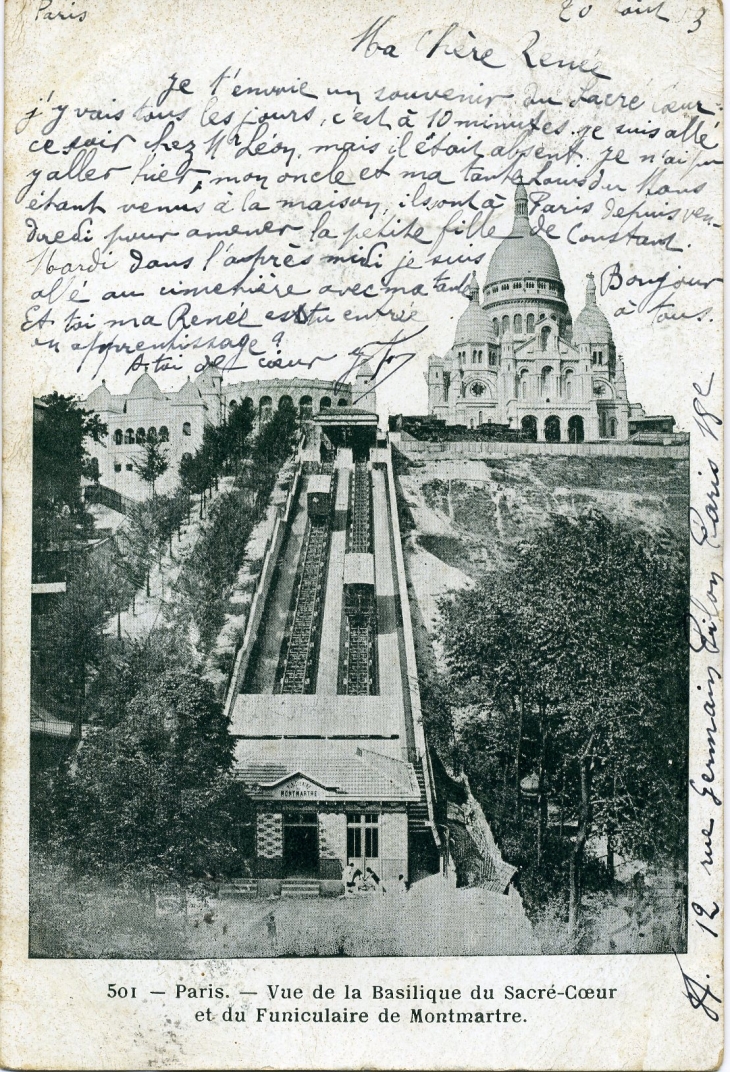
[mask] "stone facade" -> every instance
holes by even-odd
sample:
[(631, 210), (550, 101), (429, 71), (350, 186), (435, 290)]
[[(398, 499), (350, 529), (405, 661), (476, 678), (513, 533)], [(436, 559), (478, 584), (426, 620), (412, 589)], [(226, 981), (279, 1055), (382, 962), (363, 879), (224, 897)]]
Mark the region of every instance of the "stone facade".
[(264, 419), (285, 400), (290, 401), (303, 417), (334, 407), (351, 405), (354, 386), (325, 380), (297, 378), (264, 380), (224, 385), (220, 374), (209, 366), (193, 381), (189, 380), (177, 391), (164, 393), (150, 375), (143, 372), (126, 395), (112, 395), (104, 381), (83, 402), (84, 408), (98, 415), (107, 426), (107, 434), (101, 442), (87, 442), (88, 451), (98, 462), (100, 483), (129, 498), (142, 500), (150, 495), (150, 488), (138, 477), (134, 462), (142, 460), (145, 445), (153, 436), (167, 453), (168, 470), (157, 482), (156, 490), (164, 494), (170, 491), (177, 485), (179, 464), (185, 454), (192, 454), (201, 446), (205, 424), (221, 424), (236, 406), (250, 399), (260, 419)]
[(492, 422), (522, 431), (528, 439), (551, 442), (574, 442), (629, 439), (629, 421), (644, 417), (643, 407), (629, 404), (622, 357), (617, 355), (610, 325), (596, 303), (596, 289), (592, 274), (588, 276), (585, 305), (574, 325), (556, 259), (550, 244), (530, 230), (526, 189), (521, 184), (516, 189), (514, 225), (511, 235), (502, 241), (492, 256), (482, 294), (475, 273), (470, 283), (468, 307), (458, 321), (453, 345), (444, 357), (431, 355), (428, 368), (429, 413), (453, 425), (475, 427)]
[(319, 837), (319, 854), (321, 859), (339, 860), (344, 868), (347, 862), (346, 856), (347, 848), (346, 815), (342, 812), (320, 812), (318, 817)]
[(380, 819), (382, 867), (381, 877), (386, 884), (396, 884), (399, 874), (403, 874), (405, 879), (409, 881), (408, 864), (409, 853), (408, 838), (408, 815), (404, 812), (384, 812)]

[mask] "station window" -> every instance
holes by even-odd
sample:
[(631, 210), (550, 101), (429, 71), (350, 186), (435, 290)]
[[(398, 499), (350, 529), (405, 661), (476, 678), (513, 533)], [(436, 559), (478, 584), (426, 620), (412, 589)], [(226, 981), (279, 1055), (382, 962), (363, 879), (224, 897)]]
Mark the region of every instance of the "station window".
[(117, 429), (114, 433), (114, 441), (116, 446), (122, 445), (123, 441), (123, 433), (121, 429)]
[(506, 291), (510, 289), (509, 284), (510, 283), (503, 283), (501, 287), (502, 291)]
[(347, 854), (349, 859), (367, 858), (374, 859), (379, 857), (379, 813), (347, 813)]
[(535, 289), (535, 282), (531, 280), (526, 280), (525, 283), (525, 289)]
[(127, 463), (125, 468), (127, 469), (125, 470), (130, 472), (133, 471), (133, 464), (131, 463)]
[(121, 472), (122, 468), (122, 467), (121, 463), (117, 462), (115, 463), (114, 464), (114, 471), (117, 472)]
[(515, 281), (513, 284), (513, 289), (522, 289), (522, 282), (520, 281)]
[(537, 286), (538, 290), (544, 290), (547, 288), (547, 284), (543, 281), (538, 281)]

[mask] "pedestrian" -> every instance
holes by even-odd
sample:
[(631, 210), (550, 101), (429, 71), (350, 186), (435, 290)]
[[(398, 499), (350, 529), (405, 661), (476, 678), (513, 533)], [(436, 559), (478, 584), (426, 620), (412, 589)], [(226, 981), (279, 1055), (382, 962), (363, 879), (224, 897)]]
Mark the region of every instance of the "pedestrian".
[(266, 922), (268, 937), (274, 953), (276, 952), (277, 946), (277, 929), (275, 917), (272, 911), (267, 917)]
[(403, 895), (407, 893), (408, 889), (408, 885), (405, 879), (403, 874), (399, 874), (398, 878), (397, 891), (399, 895)]
[(343, 878), (345, 888), (343, 896), (348, 897), (354, 896), (355, 892), (355, 885), (357, 872), (352, 861), (349, 861), (346, 867)]
[(368, 889), (380, 893), (385, 894), (386, 890), (378, 875), (368, 866), (366, 870), (365, 882)]

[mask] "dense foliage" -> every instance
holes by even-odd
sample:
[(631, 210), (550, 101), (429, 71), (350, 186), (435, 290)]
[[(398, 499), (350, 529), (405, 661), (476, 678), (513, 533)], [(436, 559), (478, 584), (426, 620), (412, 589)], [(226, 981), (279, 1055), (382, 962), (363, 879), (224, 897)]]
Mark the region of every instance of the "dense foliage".
[(93, 528), (93, 520), (85, 508), (82, 491), (82, 478), (93, 479), (98, 470), (97, 465), (86, 449), (85, 442), (89, 437), (98, 442), (108, 430), (99, 417), (81, 409), (73, 398), (55, 393), (42, 397), (34, 415), (33, 439), (33, 550), (63, 545), (66, 541), (86, 537)]
[[(250, 532), (265, 508), (280, 467), (295, 445), (298, 428), (295, 411), (281, 407), (252, 439), (253, 413), (243, 406), (221, 429), (207, 428), (200, 450), (181, 466), (182, 488), (172, 496), (155, 496), (134, 508), (103, 557), (83, 554), (68, 574), (67, 595), (34, 622), (33, 683), (44, 705), (85, 728), (72, 757), (56, 769), (35, 772), (32, 782), (32, 829), (35, 846), (71, 864), (78, 872), (166, 876), (182, 880), (226, 873), (236, 855), (237, 837), (250, 807), (231, 774), (232, 744), (220, 703), (202, 672), (203, 660), (223, 624), (228, 593), (243, 560)], [(114, 613), (132, 604), (139, 588), (149, 588), (150, 570), (167, 549), (172, 556), (174, 534), (190, 514), (190, 492), (197, 491), (201, 499), (223, 474), (237, 475), (234, 487), (212, 501), (196, 542), (182, 561), (168, 615), (141, 640), (114, 635), (107, 626)]]
[(146, 682), (127, 705), (120, 719), (113, 725), (92, 724), (75, 752), (72, 774), (61, 771), (46, 778), (36, 802), (34, 821), (52, 847), (64, 848), (67, 860), (82, 873), (105, 871), (186, 878), (216, 875), (234, 859), (238, 827), (249, 807), (229, 776), (232, 742), (219, 702), (214, 699), (211, 687), (194, 668), (177, 666)]
[(559, 517), (521, 552), (516, 568), (490, 576), (477, 587), (443, 601), (441, 634), (450, 676), (425, 709), (435, 737), (450, 750), (454, 764), (465, 768), (493, 823), (506, 854), (522, 866), (526, 886), (538, 897), (550, 886), (568, 892), (572, 918), (580, 906), (587, 840), (598, 835), (605, 840), (604, 866), (610, 876), (615, 853), (651, 861), (666, 860), (678, 865), (686, 851), (686, 782), (688, 707), (688, 658), (683, 626), (688, 600), (688, 560), (685, 547), (671, 535), (650, 536), (593, 514), (576, 520)]

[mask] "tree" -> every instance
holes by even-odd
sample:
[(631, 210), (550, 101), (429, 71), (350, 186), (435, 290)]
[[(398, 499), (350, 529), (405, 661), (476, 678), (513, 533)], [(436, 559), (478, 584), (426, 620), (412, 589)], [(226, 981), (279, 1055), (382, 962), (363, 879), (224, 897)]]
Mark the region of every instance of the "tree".
[(148, 439), (144, 446), (141, 458), (133, 458), (133, 464), (136, 472), (143, 481), (151, 486), (153, 499), (156, 493), (155, 488), (157, 480), (166, 472), (169, 467), (168, 452), (154, 439)]
[(196, 669), (174, 669), (145, 682), (128, 705), (123, 717), (112, 726), (94, 726), (79, 745), (72, 768), (57, 786), (55, 802), (55, 839), (80, 871), (112, 871), (164, 876), (181, 880), (223, 873), (235, 866), (237, 827), (251, 807), (230, 774), (234, 744), (220, 705), (214, 698), (211, 687)]
[(89, 439), (99, 442), (107, 432), (107, 427), (98, 416), (81, 408), (73, 397), (54, 393), (42, 397), (34, 415), (33, 436), (33, 549), (41, 550), (73, 540), (86, 538), (93, 528), (93, 519), (85, 508), (82, 491), (82, 479), (98, 479), (98, 465), (86, 450), (85, 441)]
[(34, 689), (44, 702), (60, 706), (72, 720), (79, 723), (85, 720), (87, 687), (105, 660), (104, 626), (107, 620), (131, 595), (132, 589), (118, 562), (113, 559), (99, 560), (91, 550), (77, 559), (68, 575), (66, 594), (54, 603), (48, 614), (34, 617), (32, 641), (32, 677)]
[[(442, 637), (455, 698), (487, 710), (491, 744), (512, 786), (510, 806), (486, 780), (480, 786), (510, 834), (526, 833), (521, 808), (525, 775), (529, 775), (529, 796), (535, 805), (535, 833), (521, 840), (529, 867), (562, 866), (567, 851), (570, 918), (575, 925), (580, 907), (585, 848), (591, 834), (605, 834), (610, 850), (647, 859), (667, 858), (676, 866), (684, 853), (688, 657), (682, 626), (688, 598), (687, 548), (670, 534), (646, 535), (593, 514), (575, 521), (560, 517), (521, 553), (515, 567), (444, 603)], [(552, 797), (577, 824), (572, 841), (561, 830), (548, 861), (548, 803)], [(473, 757), (462, 740), (465, 766), (474, 766)]]
[(244, 402), (231, 410), (226, 425), (222, 426), (226, 463), (232, 468), (235, 475), (239, 475), (242, 461), (246, 458), (250, 450), (249, 445), (249, 439), (255, 423), (255, 411), (252, 400), (247, 398)]

